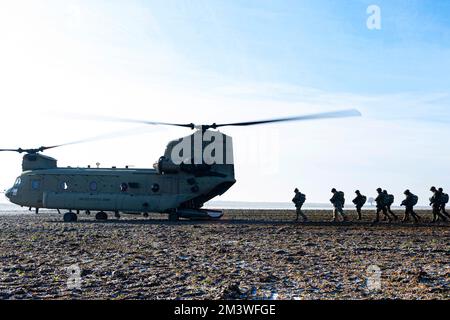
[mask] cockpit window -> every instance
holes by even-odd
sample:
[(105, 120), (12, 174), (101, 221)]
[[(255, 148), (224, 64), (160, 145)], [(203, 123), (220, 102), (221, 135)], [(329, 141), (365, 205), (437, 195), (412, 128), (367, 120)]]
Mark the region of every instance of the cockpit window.
[(14, 186), (16, 187), (20, 185), (22, 181), (20, 177), (18, 177), (15, 182)]

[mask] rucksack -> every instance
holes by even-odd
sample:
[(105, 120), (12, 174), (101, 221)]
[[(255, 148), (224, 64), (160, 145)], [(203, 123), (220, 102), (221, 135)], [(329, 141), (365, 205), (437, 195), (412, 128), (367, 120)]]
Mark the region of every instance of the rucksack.
[(354, 204), (358, 206), (364, 206), (365, 202), (366, 204), (367, 198), (366, 196), (361, 196), (356, 198), (353, 201)]
[(418, 196), (414, 195), (412, 195), (411, 198), (411, 205), (414, 206), (418, 203)]
[(296, 195), (292, 200), (292, 202), (297, 205), (298, 204), (302, 204), (306, 201), (306, 197), (305, 194), (300, 193), (298, 197), (298, 199)]
[(389, 205), (394, 203), (395, 200), (394, 195), (388, 195), (387, 197), (387, 201)]
[(442, 196), (442, 203), (447, 204), (449, 201), (449, 195), (444, 193)]
[(305, 194), (303, 194), (301, 193), (298, 201), (302, 204), (306, 201), (306, 197)]
[(339, 199), (343, 206), (345, 203), (345, 197), (344, 192), (340, 191), (338, 192), (339, 198)]
[(366, 196), (362, 196), (361, 199), (361, 203), (360, 203), (362, 207), (367, 201), (367, 197)]

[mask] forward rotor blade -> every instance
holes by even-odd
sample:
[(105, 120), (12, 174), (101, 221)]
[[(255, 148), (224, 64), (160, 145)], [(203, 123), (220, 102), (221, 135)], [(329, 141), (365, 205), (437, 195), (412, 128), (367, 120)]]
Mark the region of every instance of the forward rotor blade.
[(23, 148), (15, 149), (0, 149), (0, 152), (4, 151), (5, 152), (11, 152), (26, 153), (33, 154), (46, 151), (47, 150), (66, 146), (86, 143), (116, 138), (119, 137), (123, 137), (143, 133), (143, 131), (149, 131), (149, 127), (145, 126), (131, 129), (114, 132), (93, 137), (62, 144), (50, 146), (43, 146), (38, 148), (28, 149), (21, 149)]
[(56, 146), (54, 147), (61, 147), (66, 146), (86, 143), (99, 141), (103, 140), (107, 140), (115, 138), (119, 138), (127, 136), (136, 135), (142, 133), (146, 131), (148, 132), (149, 130), (147, 126), (142, 126), (144, 127), (141, 127), (125, 130), (104, 134), (89, 138), (79, 140), (66, 143)]
[(55, 146), (45, 147), (44, 146), (34, 149), (25, 149), (21, 148), (15, 149), (0, 149), (0, 152), (9, 152), (26, 153), (33, 153), (42, 152), (46, 150), (58, 147), (59, 146)]
[(361, 114), (358, 110), (354, 109), (345, 110), (332, 112), (321, 113), (308, 115), (289, 117), (256, 121), (243, 122), (220, 124), (214, 124), (210, 127), (215, 128), (229, 126), (248, 126), (266, 124), (283, 122), (300, 121), (316, 120), (323, 119), (340, 118), (361, 116)]

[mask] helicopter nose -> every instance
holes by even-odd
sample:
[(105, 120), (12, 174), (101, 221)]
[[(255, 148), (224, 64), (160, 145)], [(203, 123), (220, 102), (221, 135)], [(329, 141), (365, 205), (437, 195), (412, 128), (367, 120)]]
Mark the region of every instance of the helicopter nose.
[(9, 199), (11, 198), (12, 194), (12, 192), (10, 188), (9, 190), (8, 190), (5, 192), (5, 196)]

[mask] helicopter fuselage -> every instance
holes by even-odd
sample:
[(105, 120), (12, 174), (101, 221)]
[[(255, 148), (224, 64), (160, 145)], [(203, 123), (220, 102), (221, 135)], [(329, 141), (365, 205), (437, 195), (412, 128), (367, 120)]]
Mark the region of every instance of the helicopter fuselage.
[(170, 174), (159, 174), (153, 169), (145, 169), (113, 168), (109, 169), (79, 168), (56, 168), (52, 169), (43, 169), (23, 172), (14, 185), (6, 194), (10, 201), (18, 205), (26, 207), (56, 209), (104, 211), (118, 211), (128, 213), (135, 213), (154, 212), (167, 213), (173, 210), (185, 208), (190, 209), (197, 209), (202, 207), (205, 202), (225, 192), (235, 183), (234, 177), (226, 176), (209, 176), (197, 177), (193, 174), (180, 173)]
[[(23, 172), (17, 179), (13, 187), (8, 190), (5, 195), (13, 203), (24, 207), (53, 209), (75, 211), (93, 211), (123, 213), (165, 213), (174, 214), (178, 217), (193, 218), (207, 218), (209, 213), (201, 210), (204, 203), (226, 192), (235, 182), (233, 163), (196, 163), (192, 161), (177, 163), (174, 159), (179, 153), (177, 146), (194, 135), (169, 142), (164, 155), (154, 164), (154, 169), (117, 168), (86, 168), (58, 167), (56, 159), (37, 153), (26, 154), (23, 158), (22, 168)], [(227, 154), (232, 156), (232, 141), (228, 138), (228, 147), (219, 146), (225, 150), (219, 154)], [(201, 146), (201, 152), (208, 144), (204, 143)], [(194, 152), (184, 152), (193, 156)], [(215, 217), (222, 216), (215, 213)]]

